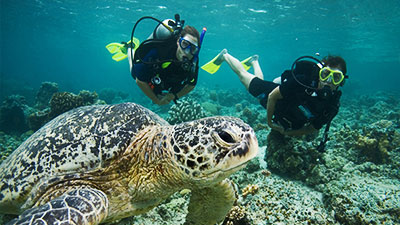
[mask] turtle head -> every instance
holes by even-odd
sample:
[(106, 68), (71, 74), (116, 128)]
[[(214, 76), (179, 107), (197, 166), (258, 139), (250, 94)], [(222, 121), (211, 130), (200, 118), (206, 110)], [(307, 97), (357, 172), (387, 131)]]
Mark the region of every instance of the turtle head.
[(252, 128), (241, 120), (234, 117), (211, 117), (175, 125), (173, 128), (171, 143), (175, 160), (182, 171), (195, 181), (205, 181), (209, 183), (212, 181), (218, 182), (245, 166), (247, 162), (256, 156), (258, 151), (258, 143), (254, 132)]

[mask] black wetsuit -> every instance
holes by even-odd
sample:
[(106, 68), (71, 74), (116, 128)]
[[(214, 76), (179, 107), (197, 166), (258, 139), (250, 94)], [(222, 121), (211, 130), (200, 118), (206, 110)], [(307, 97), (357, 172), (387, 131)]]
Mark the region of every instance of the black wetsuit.
[(150, 43), (142, 47), (142, 46), (137, 49), (135, 53), (135, 59), (139, 58), (145, 62), (152, 62), (148, 63), (139, 62), (134, 64), (132, 71), (132, 75), (134, 79), (138, 79), (149, 84), (155, 94), (157, 95), (166, 92), (177, 94), (186, 84), (196, 86), (198, 75), (198, 64), (196, 64), (194, 69), (184, 70), (181, 62), (178, 62), (176, 55), (177, 47), (175, 39), (169, 41)]
[[(283, 98), (278, 100), (275, 107), (275, 111), (273, 116), (273, 120), (281, 125), (286, 129), (299, 129), (308, 124), (312, 124), (315, 129), (319, 129), (333, 119), (337, 114), (339, 109), (341, 92), (336, 90), (334, 94), (328, 97), (322, 97), (318, 90), (304, 87), (294, 79), (290, 70), (286, 70), (281, 76), (281, 85), (269, 81), (265, 81), (258, 78), (254, 78), (249, 85), (249, 92), (260, 100), (260, 104), (265, 108), (267, 103), (269, 93), (278, 86), (281, 94)], [(315, 88), (317, 87), (319, 81), (318, 74), (319, 68), (315, 63), (307, 62), (300, 62), (303, 64), (298, 64), (294, 72), (298, 80), (302, 83)]]

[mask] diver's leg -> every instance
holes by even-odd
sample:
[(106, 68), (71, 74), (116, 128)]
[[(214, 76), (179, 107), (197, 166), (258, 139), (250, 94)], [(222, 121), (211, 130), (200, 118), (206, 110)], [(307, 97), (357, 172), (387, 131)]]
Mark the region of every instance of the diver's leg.
[(224, 53), (226, 54), (223, 54), (224, 59), (235, 73), (237, 74), (241, 82), (246, 88), (248, 90), (250, 82), (255, 76), (252, 74), (246, 71), (240, 61), (228, 53)]
[(263, 73), (259, 64), (258, 57), (259, 59), (258, 55), (254, 55), (253, 57), (252, 55), (252, 59), (251, 63), (254, 69), (254, 73), (256, 77), (261, 78), (259, 79), (263, 80)]

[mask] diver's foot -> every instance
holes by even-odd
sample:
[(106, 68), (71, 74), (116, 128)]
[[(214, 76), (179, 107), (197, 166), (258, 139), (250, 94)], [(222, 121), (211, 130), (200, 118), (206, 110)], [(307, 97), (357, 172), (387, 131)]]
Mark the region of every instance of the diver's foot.
[(258, 61), (259, 57), (257, 54), (255, 55), (253, 55), (252, 58), (251, 62), (256, 61)]
[(259, 56), (257, 55), (253, 55), (251, 58), (244, 62), (243, 62), (245, 65), (250, 67), (254, 61), (258, 61)]
[(215, 65), (219, 65), (222, 64), (223, 60), (224, 62), (224, 56), (223, 58), (224, 54), (228, 53), (227, 52), (227, 49), (223, 49), (218, 55), (218, 57), (214, 62)]

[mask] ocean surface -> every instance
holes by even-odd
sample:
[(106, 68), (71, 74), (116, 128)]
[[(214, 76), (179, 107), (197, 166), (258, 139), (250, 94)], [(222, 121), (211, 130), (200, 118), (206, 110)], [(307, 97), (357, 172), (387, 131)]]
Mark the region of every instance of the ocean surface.
[[(252, 126), (256, 133), (261, 152), (257, 160), (252, 160), (247, 167), (230, 177), (239, 187), (238, 200), (222, 224), (355, 224), (400, 224), (400, 73), (400, 1), (346, 0), (232, 0), (201, 1), (175, 0), (168, 1), (102, 0), (91, 1), (77, 0), (0, 0), (0, 163), (41, 126), (56, 115), (53, 106), (49, 106), (49, 93), (57, 87), (59, 92), (71, 92), (84, 98), (91, 104), (115, 104), (128, 101), (144, 105), (168, 121), (181, 122), (179, 116), (190, 115), (198, 118), (206, 116), (226, 115), (238, 117)], [(322, 139), (323, 128), (317, 137), (292, 138), (275, 135), (266, 125), (266, 112), (244, 88), (237, 77), (225, 62), (217, 73), (211, 75), (200, 69), (197, 86), (181, 103), (159, 107), (153, 104), (139, 89), (129, 73), (128, 61), (115, 62), (105, 47), (110, 42), (129, 41), (134, 23), (144, 16), (151, 16), (161, 20), (172, 18), (178, 13), (186, 23), (199, 29), (207, 28), (199, 58), (201, 65), (205, 64), (225, 48), (234, 56), (241, 60), (258, 53), (265, 80), (272, 80), (288, 69), (298, 57), (306, 55), (321, 58), (329, 54), (342, 56), (347, 62), (348, 79), (342, 90), (341, 107), (331, 126), (325, 153), (317, 152), (315, 148)], [(187, 213), (189, 194), (185, 191), (176, 194), (148, 213), (137, 217), (124, 219), (117, 224), (183, 224)], [(141, 41), (147, 38), (157, 24), (153, 21), (144, 20), (134, 32)], [(14, 217), (0, 214), (0, 225)], [(59, 113), (66, 111), (63, 104), (56, 105)]]
[[(291, 66), (292, 62), (299, 56), (321, 54), (319, 55), (334, 54), (343, 56), (347, 62), (349, 78), (345, 88), (355, 92), (369, 91), (372, 95), (376, 90), (397, 90), (400, 78), (397, 72), (400, 65), (400, 2), (396, 0), (381, 2), (371, 0), (359, 1), (292, 0), (256, 1), (239, 0), (231, 1), (167, 1), (101, 0), (97, 1), (61, 0), (34, 0), (30, 1), (16, 0), (1, 0), (0, 5), (1, 26), (0, 39), (1, 50), (0, 65), (0, 100), (23, 87), (37, 89), (43, 81), (57, 82), (62, 90), (76, 91), (83, 89), (94, 91), (107, 87), (114, 88), (128, 93), (133, 96), (140, 94), (129, 73), (127, 60), (116, 63), (104, 46), (111, 42), (127, 41), (130, 37), (134, 23), (143, 16), (152, 16), (159, 19), (173, 18), (177, 12), (186, 23), (200, 30), (205, 26), (207, 30), (200, 56), (200, 65), (212, 59), (222, 48), (227, 48), (230, 53), (241, 60), (257, 53), (260, 57), (260, 63), (266, 79), (272, 79)], [(213, 75), (200, 70), (198, 86), (218, 85), (219, 88), (242, 88), (240, 82), (225, 64), (218, 73)], [(154, 27), (156, 23), (145, 21), (136, 31), (140, 39), (147, 37)]]

